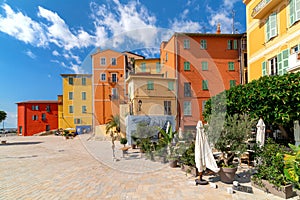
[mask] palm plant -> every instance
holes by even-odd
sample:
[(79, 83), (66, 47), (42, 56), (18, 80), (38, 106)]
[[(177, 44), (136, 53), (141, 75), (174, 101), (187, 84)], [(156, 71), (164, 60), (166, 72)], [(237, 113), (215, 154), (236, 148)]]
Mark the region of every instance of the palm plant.
[(111, 117), (106, 125), (106, 134), (107, 134), (111, 131), (109, 130), (115, 129), (119, 134), (120, 130), (120, 120), (119, 115), (111, 115)]

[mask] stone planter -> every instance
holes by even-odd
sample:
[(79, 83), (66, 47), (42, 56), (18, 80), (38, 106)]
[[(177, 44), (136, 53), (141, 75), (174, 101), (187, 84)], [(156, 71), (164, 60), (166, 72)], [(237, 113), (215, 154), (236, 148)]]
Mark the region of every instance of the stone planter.
[(237, 169), (236, 167), (234, 168), (225, 168), (221, 167), (219, 172), (220, 178), (220, 179), (223, 183), (232, 184), (234, 180)]
[(270, 183), (266, 180), (260, 180), (262, 181), (262, 185), (260, 185), (252, 180), (251, 181), (251, 185), (256, 188), (260, 189), (264, 191), (272, 194), (279, 197), (287, 199), (292, 197), (296, 195), (297, 194), (293, 191), (293, 187), (292, 184), (285, 186), (277, 187)]

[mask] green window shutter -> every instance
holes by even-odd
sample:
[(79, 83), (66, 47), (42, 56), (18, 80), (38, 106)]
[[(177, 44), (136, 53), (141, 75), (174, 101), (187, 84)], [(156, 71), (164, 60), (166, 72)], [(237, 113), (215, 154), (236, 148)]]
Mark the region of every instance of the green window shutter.
[(227, 49), (232, 49), (232, 42), (233, 41), (229, 40), (227, 42)]
[(190, 47), (190, 43), (189, 39), (184, 39), (184, 49), (189, 49)]
[(289, 5), (289, 9), (290, 7), (289, 12), (290, 12), (289, 15), (290, 22), (290, 26), (294, 24), (295, 20), (295, 8), (294, 3), (295, 5), (295, 0), (290, 0)]
[(271, 14), (270, 17), (271, 21), (270, 19), (270, 37), (272, 38), (276, 36), (277, 36), (277, 15), (275, 12)]
[(265, 60), (263, 63), (262, 61), (262, 76), (266, 76), (267, 74), (267, 65), (266, 67), (267, 64)]
[(174, 82), (168, 82), (168, 90), (173, 91), (174, 89)]
[(141, 63), (141, 70), (142, 72), (146, 72), (146, 63)]
[(234, 62), (228, 62), (228, 67), (229, 71), (234, 71), (235, 70), (234, 67)]
[(150, 90), (154, 90), (154, 85), (153, 81), (148, 81), (147, 84), (147, 89)]
[(157, 62), (156, 65), (156, 73), (160, 73), (161, 71), (161, 66), (159, 62)]
[(208, 90), (208, 81), (207, 80), (203, 80), (202, 83), (202, 89), (204, 90)]
[(185, 63), (184, 61), (184, 71), (190, 71), (190, 63), (186, 61)]
[(202, 67), (202, 71), (207, 71), (208, 69), (208, 62), (206, 61), (202, 61), (201, 63)]
[(270, 22), (269, 18), (268, 18), (265, 25), (266, 27), (266, 41), (269, 41), (270, 37), (270, 26), (269, 23), (270, 25), (269, 20)]
[(236, 81), (234, 80), (230, 80), (230, 88), (234, 87), (235, 85), (236, 87)]
[(289, 66), (289, 61), (288, 63), (289, 57), (289, 50), (287, 49), (283, 51), (282, 52), (282, 60), (283, 58), (282, 67), (282, 74), (283, 74), (287, 73), (287, 69)]
[(295, 21), (299, 21), (300, 19), (300, 0), (294, 0), (295, 2)]
[(203, 49), (207, 49), (207, 44), (206, 40), (201, 40), (200, 48)]
[(238, 49), (238, 44), (237, 40), (232, 41), (235, 42), (233, 44), (234, 46), (233, 47), (235, 50)]
[(279, 53), (277, 56), (277, 61), (278, 73), (279, 75), (283, 75), (283, 64), (282, 53)]

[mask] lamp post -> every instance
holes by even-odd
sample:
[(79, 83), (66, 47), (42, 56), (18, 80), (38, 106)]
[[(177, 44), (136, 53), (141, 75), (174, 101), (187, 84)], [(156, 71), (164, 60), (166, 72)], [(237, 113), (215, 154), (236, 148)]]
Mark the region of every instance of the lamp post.
[(138, 111), (141, 111), (142, 101), (143, 100), (139, 100), (138, 103)]

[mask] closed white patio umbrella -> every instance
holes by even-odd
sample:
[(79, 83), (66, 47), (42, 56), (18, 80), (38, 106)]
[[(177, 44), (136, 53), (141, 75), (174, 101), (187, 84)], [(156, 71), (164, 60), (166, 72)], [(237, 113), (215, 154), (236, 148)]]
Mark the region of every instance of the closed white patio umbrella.
[(201, 184), (207, 184), (207, 181), (202, 180), (203, 171), (207, 168), (211, 170), (216, 173), (220, 170), (219, 169), (213, 156), (213, 154), (209, 145), (205, 134), (204, 131), (203, 125), (201, 121), (198, 121), (196, 128), (197, 129), (195, 145), (195, 160), (196, 166), (199, 172), (199, 180), (196, 180), (196, 183)]
[(300, 130), (299, 121), (297, 120), (295, 121), (294, 122), (294, 132), (295, 146), (299, 146), (300, 144)]
[(264, 144), (265, 142), (265, 124), (263, 120), (261, 119), (263, 118), (260, 118), (256, 126), (257, 128), (256, 143), (260, 143), (259, 144), (261, 148)]

